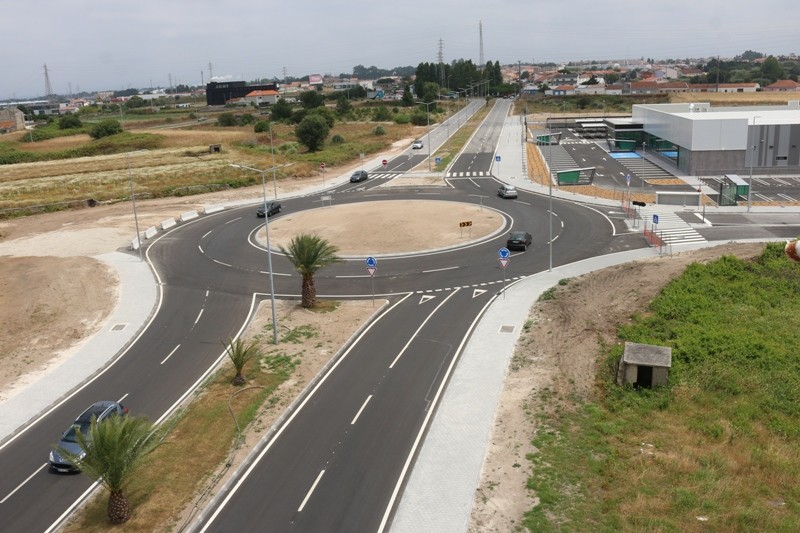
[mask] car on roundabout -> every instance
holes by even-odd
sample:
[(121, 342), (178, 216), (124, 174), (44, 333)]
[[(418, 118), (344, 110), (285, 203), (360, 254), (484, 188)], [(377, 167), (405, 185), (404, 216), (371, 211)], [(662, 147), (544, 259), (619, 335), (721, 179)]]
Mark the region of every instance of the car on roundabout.
[(126, 416), (129, 410), (117, 401), (99, 401), (88, 407), (62, 435), (59, 441), (49, 455), (49, 464), (52, 470), (62, 473), (73, 473), (81, 470), (60, 453), (57, 448), (62, 449), (82, 458), (85, 454), (78, 442), (78, 432), (85, 437), (89, 435), (92, 421), (99, 423), (113, 416)]
[(517, 191), (515, 187), (511, 185), (504, 184), (499, 187), (497, 195), (500, 197), (506, 199), (514, 199), (518, 197)]
[(368, 179), (368, 175), (367, 171), (362, 170), (358, 170), (351, 175), (350, 179), (350, 183), (355, 183), (367, 180)]
[(423, 142), (421, 139), (417, 139), (415, 140), (414, 140), (411, 146), (412, 149), (422, 149), (424, 145), (423, 146)]
[(524, 251), (532, 244), (532, 236), (529, 232), (521, 231), (511, 231), (507, 240), (506, 247), (510, 250), (518, 250), (520, 249)]
[(257, 217), (262, 218), (266, 216), (271, 216), (280, 212), (281, 210), (281, 204), (276, 201), (270, 201), (266, 203), (266, 211), (263, 203), (257, 210)]

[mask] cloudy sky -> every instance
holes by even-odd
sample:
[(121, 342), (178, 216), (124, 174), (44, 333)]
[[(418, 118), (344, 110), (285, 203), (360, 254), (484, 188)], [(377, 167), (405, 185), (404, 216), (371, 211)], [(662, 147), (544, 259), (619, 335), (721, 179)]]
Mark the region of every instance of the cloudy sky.
[(183, 83), (193, 85), (209, 81), (209, 62), (215, 78), (238, 80), (290, 76), (349, 73), (356, 64), (389, 68), (436, 61), (441, 38), (444, 61), (480, 58), (478, 22), (482, 22), (484, 59), (502, 63), (584, 60), (733, 56), (749, 49), (770, 54), (800, 53), (800, 11), (795, 0), (764, 0), (746, 3), (715, 0), (674, 0), (661, 2), (625, 0), (495, 0), (486, 2), (441, 0), (430, 1), (344, 0), (332, 1), (272, 0), (143, 0), (124, 2), (101, 0), (0, 0), (3, 23), (0, 38), (0, 100), (36, 97), (45, 93), (44, 64), (55, 93), (149, 87)]

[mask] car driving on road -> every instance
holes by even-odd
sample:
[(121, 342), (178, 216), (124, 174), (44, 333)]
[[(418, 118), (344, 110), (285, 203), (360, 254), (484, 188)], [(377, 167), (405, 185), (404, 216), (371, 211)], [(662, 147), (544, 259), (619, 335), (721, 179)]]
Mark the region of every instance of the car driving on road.
[(423, 147), (423, 142), (421, 139), (417, 139), (413, 141), (412, 146), (411, 144), (412, 149), (422, 149)]
[(513, 186), (504, 184), (499, 187), (498, 192), (498, 196), (505, 199), (510, 198), (517, 198), (518, 196), (516, 188)]
[[(66, 450), (76, 456), (82, 457), (85, 453), (78, 443), (77, 433), (87, 436), (90, 430), (92, 420), (96, 419), (98, 424), (112, 416), (124, 416), (129, 411), (122, 404), (112, 401), (101, 401), (93, 404), (82, 413), (75, 421), (62, 435), (56, 447)], [(49, 453), (49, 463), (52, 469), (58, 472), (75, 472), (80, 471), (77, 467), (55, 449)]]
[(352, 174), (350, 178), (350, 182), (353, 183), (364, 181), (368, 179), (368, 174), (366, 171), (362, 170), (358, 170)]
[[(271, 216), (280, 212), (281, 210), (281, 204), (276, 201), (271, 201), (266, 203), (266, 215)], [(265, 208), (263, 204), (257, 209), (257, 217), (261, 218), (265, 217)]]
[(519, 249), (526, 250), (532, 241), (532, 236), (530, 233), (522, 231), (512, 231), (508, 237), (506, 247), (510, 250)]

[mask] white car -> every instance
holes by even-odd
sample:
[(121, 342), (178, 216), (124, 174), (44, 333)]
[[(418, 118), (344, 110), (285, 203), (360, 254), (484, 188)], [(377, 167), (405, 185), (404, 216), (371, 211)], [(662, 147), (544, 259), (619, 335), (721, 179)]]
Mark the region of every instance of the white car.
[(515, 187), (510, 185), (501, 185), (498, 190), (498, 196), (505, 199), (512, 198), (517, 198), (518, 196), (517, 191)]
[(423, 141), (419, 139), (418, 139), (414, 141), (411, 146), (412, 149), (422, 149), (423, 147)]

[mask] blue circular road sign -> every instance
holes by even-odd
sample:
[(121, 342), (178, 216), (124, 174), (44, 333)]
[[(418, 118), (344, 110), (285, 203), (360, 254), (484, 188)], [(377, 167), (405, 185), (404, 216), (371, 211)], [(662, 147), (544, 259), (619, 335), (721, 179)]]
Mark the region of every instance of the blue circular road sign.
[(377, 266), (377, 262), (375, 258), (371, 256), (367, 258), (365, 262), (367, 267), (375, 267)]
[(510, 254), (510, 252), (508, 248), (503, 247), (499, 249), (498, 254), (499, 258), (504, 259), (509, 258)]

